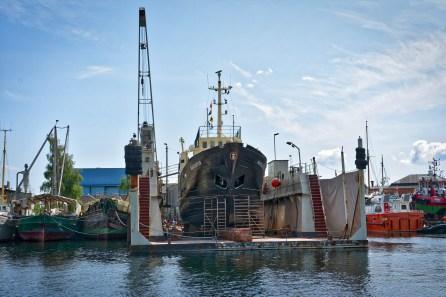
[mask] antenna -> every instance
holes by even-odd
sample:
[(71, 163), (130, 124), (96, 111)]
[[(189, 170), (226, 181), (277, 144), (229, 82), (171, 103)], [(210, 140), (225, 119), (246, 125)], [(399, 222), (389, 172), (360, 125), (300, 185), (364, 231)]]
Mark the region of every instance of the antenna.
[(223, 124), (222, 117), (222, 105), (227, 103), (222, 103), (222, 90), (225, 95), (229, 94), (232, 87), (233, 86), (223, 87), (222, 88), (221, 76), (222, 70), (219, 70), (215, 72), (217, 74), (218, 78), (218, 85), (217, 87), (211, 86), (213, 87), (209, 87), (209, 90), (213, 90), (217, 92), (218, 96), (218, 102), (217, 100), (218, 110), (217, 133), (217, 137), (220, 138), (222, 134), (222, 128)]

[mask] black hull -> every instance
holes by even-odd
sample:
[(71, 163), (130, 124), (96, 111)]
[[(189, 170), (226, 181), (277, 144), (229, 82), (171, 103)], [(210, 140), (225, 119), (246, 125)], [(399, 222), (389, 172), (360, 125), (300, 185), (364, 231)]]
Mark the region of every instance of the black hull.
[(204, 199), (219, 197), (226, 200), (226, 226), (230, 227), (234, 225), (234, 197), (246, 196), (259, 200), (266, 164), (266, 157), (258, 150), (248, 145), (245, 147), (239, 143), (228, 143), (221, 147), (216, 147), (208, 149), (192, 157), (180, 173), (179, 181), (180, 187), (180, 196), (179, 207), (181, 219), (185, 227), (185, 232), (193, 232), (202, 230), (204, 219)]

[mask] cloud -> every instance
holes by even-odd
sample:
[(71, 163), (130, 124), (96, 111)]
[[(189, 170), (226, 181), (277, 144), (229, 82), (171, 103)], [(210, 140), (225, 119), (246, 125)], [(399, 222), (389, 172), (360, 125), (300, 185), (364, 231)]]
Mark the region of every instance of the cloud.
[(27, 98), (21, 94), (15, 92), (8, 89), (5, 89), (3, 93), (5, 96), (11, 100), (21, 102), (21, 101), (25, 101), (29, 98)]
[(446, 99), (444, 93), (446, 86), (446, 32), (437, 32), (425, 37), (400, 43), (396, 46), (388, 48), (384, 50), (351, 55), (344, 54), (334, 66), (334, 70), (309, 84), (301, 84), (296, 92), (295, 86), (282, 88), (281, 92), (294, 100), (294, 106), (304, 104), (301, 98), (305, 98), (306, 111), (319, 120), (308, 123), (307, 128), (314, 136), (313, 141), (330, 141), (334, 144), (339, 137), (339, 131), (343, 131), (344, 136), (355, 137), (355, 127), (362, 126), (366, 119), (377, 122), (396, 114), (401, 115), (416, 113), (440, 108), (446, 105)]
[(268, 75), (273, 73), (273, 72), (272, 68), (268, 68), (265, 70), (261, 70), (261, 69), (256, 71), (256, 75)]
[(302, 76), (302, 78), (300, 78), (304, 81), (311, 81), (309, 82), (314, 81), (316, 80), (314, 77), (310, 76)]
[(63, 1), (41, 0), (30, 1), (22, 0), (2, 0), (0, 3), (0, 15), (11, 22), (20, 24), (27, 27), (43, 31), (60, 36), (64, 38), (73, 38), (96, 41), (100, 39), (94, 33), (88, 30), (82, 29), (85, 19), (91, 16), (92, 9), (89, 1)]
[(286, 99), (282, 99), (282, 101), (278, 104), (268, 103), (272, 101), (270, 100), (268, 101), (263, 99), (254, 93), (255, 89), (247, 88), (241, 86), (234, 89), (234, 93), (238, 96), (244, 98), (243, 103), (253, 107), (259, 111), (265, 117), (268, 122), (275, 123), (280, 123), (280, 127), (281, 131), (288, 132), (294, 134), (302, 133), (305, 129), (296, 119), (297, 115), (294, 111), (295, 109), (289, 107), (289, 103)]
[(321, 166), (337, 167), (341, 167), (341, 150), (338, 146), (337, 148), (327, 149), (321, 150), (317, 153), (316, 157), (317, 163), (323, 165)]
[(100, 39), (92, 32), (88, 31), (78, 28), (72, 28), (70, 31), (74, 36), (83, 39), (89, 40), (93, 40), (95, 41)]
[(332, 13), (339, 17), (341, 17), (359, 25), (363, 28), (371, 30), (379, 31), (384, 32), (390, 34), (395, 34), (400, 33), (399, 31), (392, 28), (386, 24), (382, 22), (376, 21), (356, 13), (351, 11), (335, 11)]
[[(412, 148), (409, 154), (409, 158), (403, 158), (399, 161), (404, 164), (424, 164), (434, 158), (442, 160), (446, 160), (446, 142), (429, 142), (425, 140), (417, 140), (412, 144)], [(400, 153), (400, 156), (407, 156), (403, 153)]]
[(76, 78), (80, 80), (90, 78), (97, 76), (108, 75), (114, 72), (112, 68), (108, 66), (95, 65), (91, 65), (86, 67), (85, 68), (85, 69), (80, 72)]
[(252, 74), (248, 71), (242, 68), (236, 64), (232, 62), (230, 62), (230, 65), (240, 74), (244, 77), (247, 78), (251, 78), (252, 76)]
[(254, 84), (250, 83), (249, 82), (246, 86), (249, 88), (253, 88), (254, 86)]

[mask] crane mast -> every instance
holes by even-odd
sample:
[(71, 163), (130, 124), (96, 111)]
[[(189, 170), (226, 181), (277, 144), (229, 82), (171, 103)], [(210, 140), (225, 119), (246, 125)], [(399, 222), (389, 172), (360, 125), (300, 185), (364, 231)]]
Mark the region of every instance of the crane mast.
[[(145, 8), (139, 8), (139, 31), (138, 54), (138, 104), (137, 127), (137, 135), (138, 141), (140, 140), (143, 147), (147, 145), (152, 146), (153, 144), (154, 159), (157, 160), (155, 134), (155, 126), (153, 101), (151, 77), (149, 53), (148, 38)], [(142, 133), (141, 129), (144, 125), (150, 127), (151, 133), (144, 139), (142, 139)]]

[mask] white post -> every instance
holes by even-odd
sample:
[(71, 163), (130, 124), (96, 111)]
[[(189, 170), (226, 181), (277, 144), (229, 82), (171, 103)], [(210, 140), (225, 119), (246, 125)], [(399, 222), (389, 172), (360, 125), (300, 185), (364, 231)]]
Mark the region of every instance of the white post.
[(362, 141), (361, 137), (359, 137), (358, 142), (358, 147), (356, 150), (356, 159), (355, 163), (358, 170), (358, 200), (359, 198), (358, 209), (355, 211), (359, 211), (360, 221), (360, 225), (358, 229), (355, 233), (351, 235), (350, 240), (367, 240), (366, 216), (365, 211), (365, 207), (364, 174), (364, 170), (366, 167), (367, 161), (365, 158), (365, 149), (363, 148)]
[(131, 234), (130, 241), (131, 246), (143, 245), (147, 245), (150, 243), (148, 239), (141, 234), (139, 230), (139, 210), (138, 187), (138, 176), (130, 176), (130, 189), (129, 194), (130, 208), (131, 228), (130, 230)]

